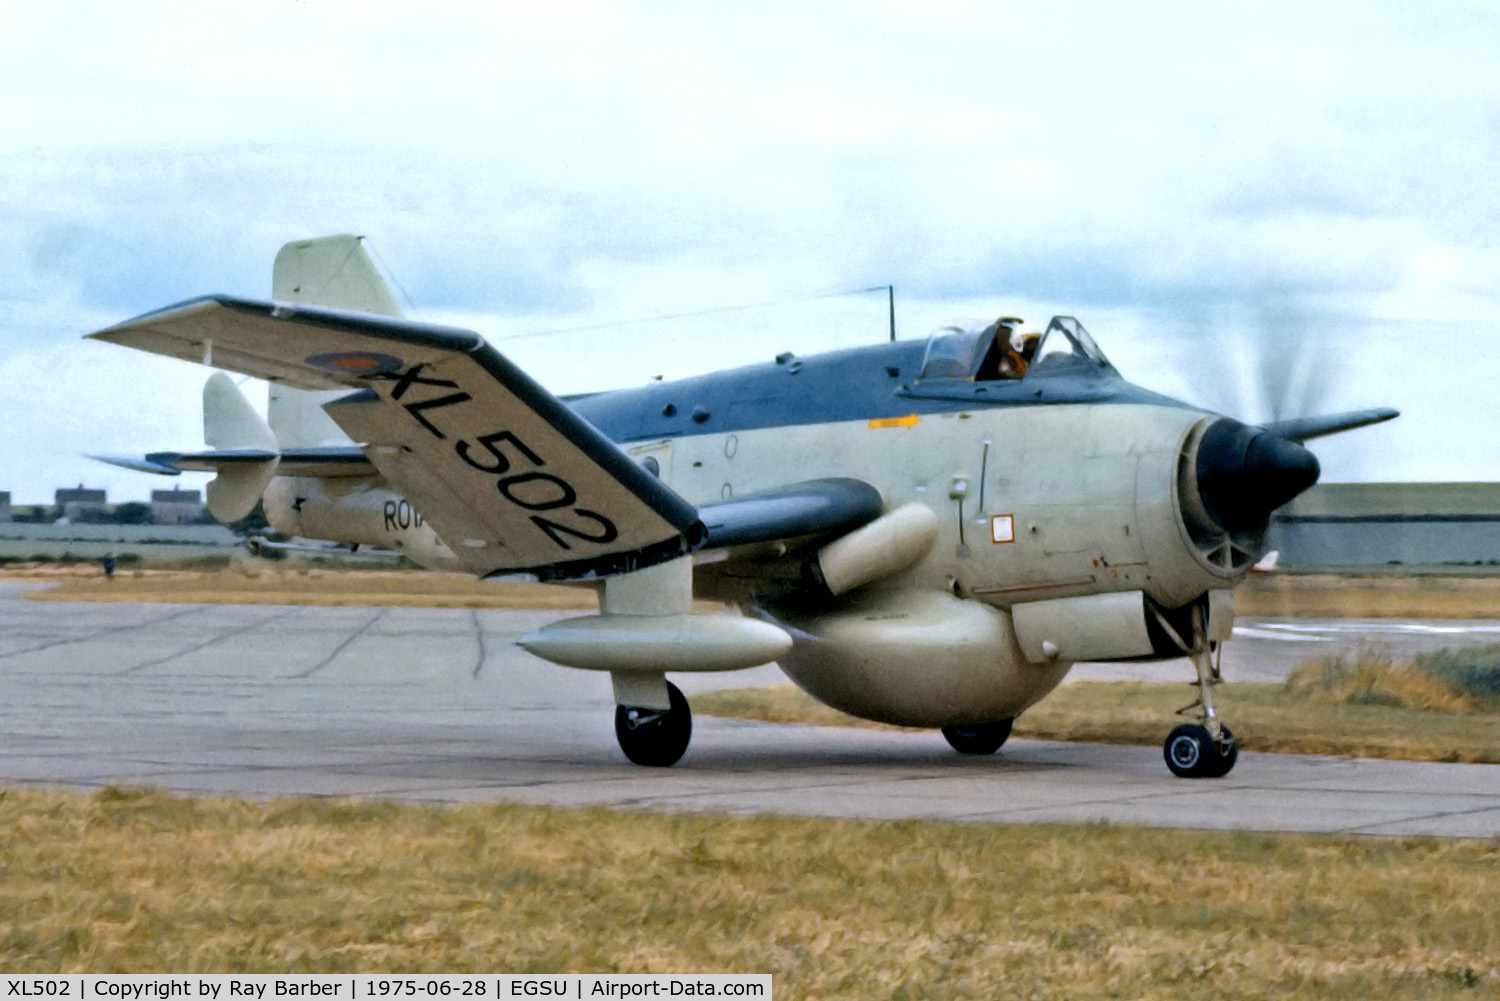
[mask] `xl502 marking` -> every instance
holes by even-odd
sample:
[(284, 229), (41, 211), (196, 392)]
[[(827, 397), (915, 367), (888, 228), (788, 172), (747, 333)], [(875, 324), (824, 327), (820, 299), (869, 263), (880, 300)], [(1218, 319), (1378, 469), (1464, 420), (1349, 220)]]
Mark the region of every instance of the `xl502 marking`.
[[(578, 499), (578, 492), (566, 479), (546, 469), (547, 461), (512, 431), (503, 429), (477, 437), (474, 443), (462, 438), (453, 442), (454, 453), (469, 466), (481, 472), (496, 476), (496, 490), (511, 504), (527, 512), (528, 518), (562, 550), (572, 549), (565, 536), (596, 544), (608, 544), (618, 537), (618, 529), (609, 518), (593, 510), (573, 506)], [(442, 442), (449, 438), (423, 412), (461, 404), (473, 398), (462, 390), (449, 394), (401, 404), (425, 430)], [(448, 380), (420, 378), (416, 375), (423, 366), (418, 365), (399, 376), (392, 374), (381, 377), (397, 380), (391, 399), (399, 399), (412, 384), (458, 389), (457, 384)], [(535, 513), (560, 511), (569, 507), (574, 518), (572, 525)], [(513, 466), (524, 461), (534, 469), (512, 473)], [(508, 455), (506, 446), (515, 453), (515, 459)]]
[(38, 997), (72, 997), (70, 982), (63, 981), (43, 980), (36, 979), (27, 981), (17, 980), (9, 982), (7, 996)]

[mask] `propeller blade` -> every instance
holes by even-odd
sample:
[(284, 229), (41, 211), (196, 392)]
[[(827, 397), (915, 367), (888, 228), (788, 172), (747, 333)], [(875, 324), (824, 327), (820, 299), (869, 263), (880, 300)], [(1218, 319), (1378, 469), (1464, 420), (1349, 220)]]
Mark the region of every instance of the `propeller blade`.
[(1302, 418), (1272, 421), (1263, 425), (1264, 430), (1283, 439), (1300, 443), (1308, 440), (1391, 420), (1400, 415), (1398, 410), (1387, 408), (1371, 409), (1345, 412), (1320, 417)]

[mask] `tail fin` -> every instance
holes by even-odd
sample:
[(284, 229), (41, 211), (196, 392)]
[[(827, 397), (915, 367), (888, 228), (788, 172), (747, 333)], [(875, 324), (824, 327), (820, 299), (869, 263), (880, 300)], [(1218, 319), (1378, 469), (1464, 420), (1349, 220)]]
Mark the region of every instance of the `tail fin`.
[(209, 448), (221, 450), (251, 450), (275, 453), (279, 451), (278, 439), (250, 402), (225, 372), (215, 372), (207, 381), (203, 390), (204, 441)]
[(345, 234), (292, 242), (283, 246), (276, 256), (273, 268), (273, 300), (396, 317), (403, 315), (389, 288), (362, 245), (363, 237)]
[[(290, 242), (279, 250), (273, 266), (272, 297), (276, 300), (396, 317), (403, 315), (390, 289), (362, 245), (363, 237), (345, 234)], [(349, 439), (324, 413), (321, 405), (347, 393), (343, 391), (313, 392), (271, 384), (268, 413), (270, 426), (283, 447), (297, 448), (349, 443)]]
[(212, 449), (245, 453), (245, 462), (223, 466), (206, 488), (207, 507), (217, 520), (226, 523), (237, 521), (251, 512), (276, 472), (279, 462), (279, 446), (276, 436), (228, 375), (217, 371), (206, 382), (203, 392), (204, 441)]

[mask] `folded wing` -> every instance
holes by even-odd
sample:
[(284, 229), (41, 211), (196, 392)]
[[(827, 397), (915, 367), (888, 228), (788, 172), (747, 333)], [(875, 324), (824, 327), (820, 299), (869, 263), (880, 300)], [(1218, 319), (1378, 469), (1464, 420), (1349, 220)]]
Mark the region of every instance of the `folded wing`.
[(473, 332), (400, 319), (306, 306), (209, 296), (148, 314), (91, 335), (97, 339), (224, 368), (306, 389), (348, 388), (356, 391), (324, 408), (386, 479), (411, 500), (470, 570), (483, 576), (532, 572), (543, 579), (569, 579), (627, 572), (680, 556), (702, 543), (704, 529), (695, 509)]

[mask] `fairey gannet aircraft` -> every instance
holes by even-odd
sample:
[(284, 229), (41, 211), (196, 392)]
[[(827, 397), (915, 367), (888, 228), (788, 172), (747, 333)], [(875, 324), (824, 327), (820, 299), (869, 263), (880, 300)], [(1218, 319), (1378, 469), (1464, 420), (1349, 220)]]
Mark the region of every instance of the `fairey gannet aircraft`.
[[(1163, 745), (1167, 766), (1179, 776), (1220, 777), (1235, 764), (1236, 742), (1214, 707), (1222, 644), (1232, 636), (1232, 589), (1261, 556), (1270, 513), (1317, 481), (1319, 465), (1302, 441), (1396, 417), (1387, 409), (1248, 426), (1126, 383), (1076, 319), (1057, 316), (1039, 333), (1008, 317), (977, 329), (944, 328), (924, 342), (892, 342), (804, 358), (786, 354), (760, 365), (565, 400), (548, 393), (475, 332), (406, 320), (356, 236), (288, 243), (274, 261), (272, 302), (213, 295), (168, 307), (90, 335), (95, 338), (270, 380), (267, 423), (222, 372), (204, 387), (206, 452), (156, 454), (125, 464), (159, 473), (214, 470), (207, 500), (220, 520), (241, 518), (261, 499), (272, 526), (291, 535), (397, 549), (422, 565), (492, 577), (528, 574), (545, 581), (594, 581), (601, 590), (600, 614), (563, 620), (520, 639), (523, 648), (556, 664), (611, 673), (620, 747), (636, 764), (670, 766), (687, 750), (690, 709), (667, 673), (740, 670), (775, 660), (802, 689), (837, 709), (876, 721), (939, 728), (960, 753), (991, 754), (1005, 741), (1015, 718), (1057, 686), (1074, 662), (1191, 657), (1200, 697)], [(694, 595), (728, 602), (738, 613), (694, 613)]]

